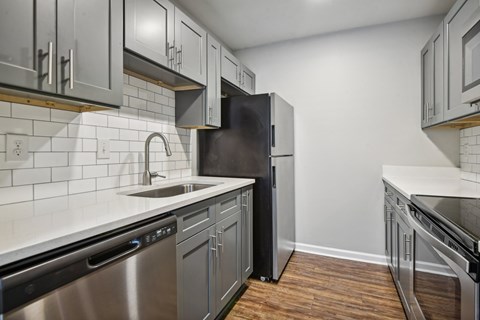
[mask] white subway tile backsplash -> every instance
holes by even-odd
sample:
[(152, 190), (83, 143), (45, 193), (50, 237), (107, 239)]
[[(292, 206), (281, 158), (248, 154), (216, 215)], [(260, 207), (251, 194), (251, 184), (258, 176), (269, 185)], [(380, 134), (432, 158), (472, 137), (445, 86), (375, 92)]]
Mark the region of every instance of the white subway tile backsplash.
[(68, 156), (68, 162), (70, 166), (75, 165), (91, 165), (96, 164), (96, 153), (90, 152), (70, 152)]
[(68, 164), (68, 153), (56, 152), (53, 152), (49, 153), (34, 153), (34, 163), (36, 168), (45, 167), (54, 167), (67, 166)]
[(94, 179), (87, 179), (83, 180), (77, 180), (69, 181), (68, 184), (69, 194), (74, 194), (92, 191), (96, 191), (96, 180)]
[(0, 170), (0, 187), (8, 187), (12, 185), (12, 171), (10, 170)]
[(139, 131), (131, 130), (126, 130), (122, 129), (121, 131), (120, 129), (120, 134), (119, 138), (122, 140), (132, 141), (136, 141), (139, 139), (138, 132)]
[(11, 110), (11, 116), (14, 118), (21, 118), (26, 119), (39, 120), (50, 121), (50, 108), (45, 108), (34, 106), (26, 105), (22, 104), (12, 103)]
[(129, 125), (129, 120), (125, 118), (118, 117), (114, 117), (110, 116), (109, 118), (108, 116), (108, 127), (126, 129), (128, 129)]
[(97, 139), (82, 139), (83, 141), (83, 151), (86, 152), (96, 152), (97, 150)]
[(0, 153), (0, 170), (12, 169), (29, 168), (33, 168), (34, 161), (31, 153), (29, 153), (29, 156), (27, 161), (6, 161), (6, 153), (2, 152), (4, 153)]
[(82, 166), (69, 166), (67, 167), (60, 167), (52, 168), (52, 181), (64, 181), (82, 179)]
[(58, 122), (74, 124), (81, 124), (82, 114), (75, 112), (61, 110), (53, 109), (51, 111), (51, 121), (54, 122)]
[(83, 125), (73, 124), (69, 124), (68, 127), (68, 135), (69, 137), (82, 138), (95, 138), (96, 136), (96, 127), (94, 126)]
[(0, 118), (0, 133), (4, 134), (7, 133), (14, 133), (31, 135), (33, 132), (33, 124), (32, 120), (17, 119), (9, 118)]
[(38, 137), (32, 136), (30, 137), (29, 138), (29, 146), (30, 152), (47, 152), (51, 151), (51, 138), (49, 137)]
[(104, 177), (108, 176), (108, 165), (93, 165), (91, 166), (84, 166), (83, 169), (83, 178), (87, 179), (88, 178)]
[(72, 138), (52, 138), (52, 151), (82, 151), (83, 149), (83, 144), (82, 139)]
[(11, 115), (11, 103), (9, 102), (0, 101), (0, 117), (10, 117)]
[(85, 112), (83, 113), (82, 114), (82, 123), (86, 125), (99, 126), (107, 126), (108, 122), (108, 117), (105, 115), (100, 114), (92, 112)]
[(129, 77), (129, 84), (136, 87), (140, 89), (146, 89), (147, 87), (147, 82), (143, 80), (130, 76)]
[(0, 188), (0, 205), (11, 203), (27, 201), (33, 200), (33, 185), (28, 185), (26, 186), (20, 186), (12, 187)]
[(135, 130), (139, 131), (146, 130), (146, 121), (141, 120), (137, 120), (131, 119), (129, 121), (129, 128)]
[[(151, 170), (167, 175), (169, 179), (191, 175), (190, 130), (175, 128), (175, 92), (124, 74), (124, 105), (119, 108), (85, 113), (81, 113), (16, 104), (0, 101), (0, 204), (55, 197), (141, 183), (144, 166), (144, 142), (152, 132), (161, 132), (165, 134), (174, 153), (173, 157), (166, 157), (163, 142), (159, 139), (154, 139), (151, 144)], [(19, 133), (29, 135), (30, 158), (25, 162), (5, 162), (5, 133)], [(97, 159), (97, 139), (110, 139), (110, 157), (106, 159)], [(480, 159), (480, 149), (475, 147), (464, 158), (470, 160), (472, 156)], [(469, 167), (464, 165), (464, 169), (479, 170), (474, 164)], [(466, 137), (465, 146), (474, 140)], [(462, 153), (466, 153), (465, 147), (462, 147)]]
[(97, 130), (97, 139), (117, 140), (119, 139), (119, 129), (108, 128), (98, 127)]
[(21, 169), (13, 170), (13, 184), (14, 186), (40, 183), (51, 182), (51, 168), (41, 168), (39, 169)]
[(54, 182), (56, 183), (35, 184), (34, 187), (34, 199), (41, 199), (62, 196), (64, 196), (68, 194), (68, 183), (66, 182)]
[(120, 176), (113, 176), (111, 177), (97, 178), (97, 190), (101, 190), (115, 188), (120, 187)]

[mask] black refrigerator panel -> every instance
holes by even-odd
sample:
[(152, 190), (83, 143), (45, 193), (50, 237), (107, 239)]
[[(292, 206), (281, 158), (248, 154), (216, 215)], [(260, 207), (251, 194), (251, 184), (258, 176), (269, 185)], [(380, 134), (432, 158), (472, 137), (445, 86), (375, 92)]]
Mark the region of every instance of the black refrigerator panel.
[(258, 278), (263, 277), (272, 279), (272, 247), (273, 243), (272, 219), (271, 162), (269, 157), (271, 144), (270, 135), (271, 130), (270, 119), (270, 97), (267, 93), (262, 95), (231, 97), (222, 99), (222, 128), (215, 130), (198, 130), (199, 146), (199, 174), (205, 176), (216, 176), (252, 178), (256, 180), (253, 189), (253, 204), (254, 208), (253, 221), (253, 276)]

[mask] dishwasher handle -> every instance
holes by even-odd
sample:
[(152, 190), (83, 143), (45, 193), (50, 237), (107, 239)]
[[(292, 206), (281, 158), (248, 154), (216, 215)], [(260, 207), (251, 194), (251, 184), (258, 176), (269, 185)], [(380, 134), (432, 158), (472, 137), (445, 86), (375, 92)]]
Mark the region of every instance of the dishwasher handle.
[(132, 253), (140, 248), (141, 244), (141, 238), (137, 238), (130, 241), (115, 247), (91, 256), (87, 258), (87, 266), (92, 269), (95, 269), (121, 258)]

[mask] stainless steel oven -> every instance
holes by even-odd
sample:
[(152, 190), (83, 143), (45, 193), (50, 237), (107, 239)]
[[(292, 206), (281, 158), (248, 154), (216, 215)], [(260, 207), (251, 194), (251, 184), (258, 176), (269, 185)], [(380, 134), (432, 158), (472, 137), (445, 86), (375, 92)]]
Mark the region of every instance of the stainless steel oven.
[(480, 100), (480, 9), (475, 11), (465, 25), (465, 27), (462, 38), (462, 58), (463, 62), (462, 67), (462, 103), (473, 103)]
[[(476, 217), (474, 208), (476, 208), (477, 199), (413, 196), (409, 217), (409, 221), (413, 229), (414, 261), (413, 294), (411, 301), (411, 309), (417, 320), (424, 319), (480, 319), (479, 312), (479, 268), (478, 239), (466, 229), (465, 224), (476, 230)], [(465, 206), (465, 203), (471, 201), (474, 205)], [(460, 221), (464, 223), (457, 224), (453, 221)]]

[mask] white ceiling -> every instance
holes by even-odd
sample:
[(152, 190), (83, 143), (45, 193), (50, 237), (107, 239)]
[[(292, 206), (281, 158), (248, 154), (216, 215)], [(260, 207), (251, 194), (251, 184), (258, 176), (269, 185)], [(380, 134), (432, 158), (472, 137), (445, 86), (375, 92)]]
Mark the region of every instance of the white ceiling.
[(416, 18), (433, 15), (445, 14), (456, 0), (176, 0), (198, 19), (232, 49), (237, 50), (276, 42), (343, 30)]

